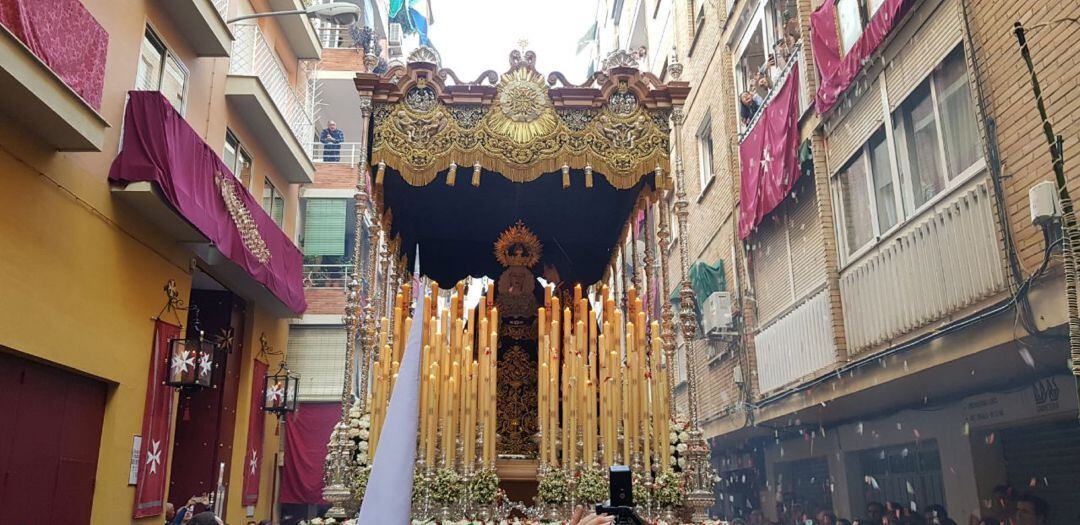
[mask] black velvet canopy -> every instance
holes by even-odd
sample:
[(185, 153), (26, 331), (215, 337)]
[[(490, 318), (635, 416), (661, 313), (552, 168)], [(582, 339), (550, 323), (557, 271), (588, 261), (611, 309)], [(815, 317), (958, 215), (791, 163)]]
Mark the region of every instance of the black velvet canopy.
[(410, 269), (416, 244), (420, 244), (421, 272), (447, 287), (468, 276), (497, 278), (504, 269), (494, 256), (494, 243), (502, 232), (520, 221), (538, 237), (543, 246), (543, 257), (533, 271), (540, 276), (545, 266), (554, 266), (562, 282), (590, 284), (601, 279), (626, 222), (643, 188), (654, 186), (654, 175), (645, 175), (632, 189), (617, 190), (603, 176), (595, 175), (593, 187), (586, 188), (581, 170), (571, 171), (571, 187), (563, 188), (561, 172), (548, 173), (530, 182), (519, 183), (485, 170), (479, 188), (470, 184), (471, 171), (459, 170), (455, 186), (445, 185), (446, 171), (439, 172), (437, 179), (423, 186), (411, 186), (394, 170), (387, 168), (382, 189), (384, 208), (392, 214), (391, 235), (401, 237), (401, 249), (409, 258)]

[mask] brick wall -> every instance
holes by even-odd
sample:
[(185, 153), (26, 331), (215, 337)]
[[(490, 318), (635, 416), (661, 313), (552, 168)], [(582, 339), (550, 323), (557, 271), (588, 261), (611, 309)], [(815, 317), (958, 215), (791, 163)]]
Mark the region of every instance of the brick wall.
[(1045, 180), (1054, 180), (1048, 146), (1044, 137), (1028, 74), (1012, 31), (1013, 22), (1022, 21), (1028, 29), (1028, 42), (1044, 96), (1049, 116), (1057, 132), (1065, 137), (1065, 169), (1074, 201), (1080, 194), (1080, 182), (1076, 166), (1080, 153), (1080, 86), (1076, 76), (1080, 66), (1076, 47), (1080, 42), (1077, 24), (1064, 22), (1032, 30), (1033, 26), (1057, 20), (1080, 17), (1080, 3), (1045, 0), (1032, 0), (1025, 2), (994, 2), (965, 0), (975, 59), (987, 114), (997, 122), (997, 137), (1001, 160), (1005, 207), (1022, 267), (1028, 274), (1041, 262), (1044, 243), (1041, 230), (1030, 223), (1027, 192), (1034, 185)]
[(305, 297), (309, 306), (305, 313), (309, 315), (334, 314), (343, 314), (345, 305), (345, 291), (341, 288), (305, 288)]
[[(705, 20), (692, 37), (688, 2), (675, 1), (674, 27), (681, 60), (686, 68), (683, 77), (693, 87), (684, 109), (685, 115), (679, 152), (684, 170), (683, 179), (688, 202), (687, 232), (680, 232), (674, 227), (673, 234), (679, 242), (688, 242), (690, 263), (701, 260), (711, 264), (723, 259), (729, 290), (735, 285), (735, 262), (732, 257), (736, 237), (737, 155), (738, 138), (734, 128), (736, 121), (731, 73), (731, 56), (720, 42), (724, 20), (723, 3), (705, 4)], [(699, 417), (706, 422), (726, 413), (739, 400), (739, 392), (732, 379), (734, 366), (744, 363), (744, 350), (741, 346), (698, 339), (687, 354), (689, 366), (694, 366), (698, 376)], [(712, 179), (704, 182), (700, 174), (698, 136), (707, 121), (713, 145)], [(670, 284), (677, 287), (681, 278), (678, 245), (674, 245), (668, 257)], [(709, 345), (719, 345), (729, 349), (724, 357), (710, 360), (708, 355), (721, 349)], [(686, 392), (684, 387), (677, 392), (677, 406), (685, 407)]]
[(366, 71), (364, 64), (364, 52), (362, 48), (323, 48), (322, 57), (319, 68), (325, 71), (344, 71), (361, 72)]
[(348, 164), (316, 163), (315, 183), (307, 186), (307, 188), (330, 189), (354, 189), (357, 182), (358, 167)]

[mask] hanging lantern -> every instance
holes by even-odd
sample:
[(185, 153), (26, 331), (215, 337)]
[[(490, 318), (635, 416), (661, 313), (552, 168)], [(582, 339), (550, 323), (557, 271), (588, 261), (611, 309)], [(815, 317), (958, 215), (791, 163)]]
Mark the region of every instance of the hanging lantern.
[(197, 307), (190, 307), (192, 333), (197, 334), (192, 337), (171, 339), (169, 343), (168, 372), (165, 382), (168, 386), (176, 388), (187, 388), (196, 389), (210, 387), (214, 370), (215, 346), (212, 342), (204, 339), (199, 324)]
[(298, 398), (299, 375), (290, 371), (283, 360), (281, 365), (276, 373), (266, 375), (264, 382), (264, 399), (263, 410), (281, 415), (296, 411)]

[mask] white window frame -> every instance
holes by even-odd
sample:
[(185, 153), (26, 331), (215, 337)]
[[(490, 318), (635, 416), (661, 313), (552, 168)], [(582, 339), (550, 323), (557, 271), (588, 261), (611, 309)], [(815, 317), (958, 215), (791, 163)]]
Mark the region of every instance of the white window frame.
[[(275, 197), (281, 200), (281, 222), (274, 221), (279, 227), (282, 227), (285, 221), (285, 209), (286, 207), (285, 196), (269, 178), (264, 176), (263, 196), (262, 197), (264, 209), (273, 221), (274, 212), (273, 213)], [(270, 196), (270, 205), (268, 209), (266, 206), (266, 192), (267, 188), (271, 191)]]
[(183, 84), (180, 96), (180, 107), (175, 108), (181, 115), (185, 115), (188, 98), (188, 89), (190, 85), (190, 71), (182, 59), (173, 52), (171, 46), (148, 21), (144, 26), (144, 32), (143, 37), (140, 41), (139, 58), (136, 63), (136, 70), (135, 87), (138, 88), (139, 70), (142, 64), (142, 45), (150, 36), (162, 46), (156, 81), (156, 88), (147, 91), (160, 91), (166, 72), (166, 66), (171, 60), (183, 72)]
[[(955, 47), (941, 57), (941, 61), (890, 111), (885, 72), (879, 76), (880, 95), (882, 116), (889, 156), (894, 198), (897, 212), (897, 222), (885, 231), (881, 231), (877, 215), (877, 194), (870, 165), (870, 141), (880, 128), (875, 129), (866, 139), (863, 144), (844, 159), (830, 177), (831, 194), (835, 205), (833, 218), (842, 269), (848, 266), (879, 246), (882, 240), (890, 237), (899, 230), (912, 223), (974, 177), (986, 170), (986, 160), (984, 156), (950, 179), (945, 147), (944, 130), (942, 126), (941, 110), (934, 79), (945, 59), (954, 51)], [(921, 205), (915, 207), (909, 170), (906, 164), (901, 165), (901, 156), (896, 144), (895, 119), (910, 96), (925, 83), (929, 84), (929, 88), (937, 135), (937, 151), (939, 168), (946, 181), (941, 190)], [(860, 154), (865, 165), (873, 237), (865, 245), (849, 253), (843, 201), (837, 176), (851, 159)], [(965, 61), (965, 75), (970, 74)], [(869, 92), (865, 96), (874, 96)]]
[[(229, 128), (226, 128), (226, 132), (224, 144), (224, 148), (229, 148), (230, 137), (235, 143), (235, 156), (233, 166), (228, 166), (233, 172), (234, 177), (245, 187), (250, 188), (254, 171), (253, 168), (253, 157), (250, 153), (244, 146), (238, 135)], [(242, 177), (241, 162), (242, 159), (247, 159), (249, 179), (245, 182)]]
[[(765, 27), (765, 7), (766, 1), (759, 3), (747, 26), (746, 31), (741, 35), (732, 59), (732, 75), (738, 85), (741, 76), (740, 63), (754, 37), (755, 31), (762, 31), (762, 52), (764, 57), (768, 57), (769, 49), (772, 45), (769, 41), (771, 36), (769, 28)], [(749, 91), (754, 95), (756, 91), (754, 86), (749, 85), (741, 86), (736, 85), (736, 92), (734, 98), (735, 116), (741, 115), (741, 106), (740, 96), (743, 91)], [(741, 118), (736, 118), (741, 133), (746, 127), (742, 122)], [(747, 79), (743, 79), (744, 85)], [(751, 89), (741, 89), (747, 87)]]
[(699, 126), (696, 137), (698, 160), (699, 188), (699, 199), (703, 196), (715, 178), (715, 172), (713, 168), (715, 160), (715, 144), (712, 137), (712, 129), (711, 116), (707, 113)]

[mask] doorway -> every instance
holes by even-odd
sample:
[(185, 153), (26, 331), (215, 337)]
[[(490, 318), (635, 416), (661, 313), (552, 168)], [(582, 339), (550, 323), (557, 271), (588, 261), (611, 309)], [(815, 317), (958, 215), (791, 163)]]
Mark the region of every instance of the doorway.
[(107, 391), (105, 383), (74, 373), (0, 351), (0, 411), (6, 422), (0, 426), (0, 507), (3, 513), (2, 522), (17, 525), (40, 523), (89, 524)]
[[(245, 315), (245, 302), (204, 273), (197, 271), (193, 278), (189, 304), (194, 308), (189, 314), (185, 337), (198, 337), (195, 326), (195, 307), (203, 337), (215, 343), (212, 387), (194, 391), (181, 391), (176, 415), (172, 465), (170, 474), (169, 501), (179, 509), (191, 496), (216, 493), (220, 487), (228, 487), (237, 409), (240, 370), (243, 356), (242, 344)], [(227, 508), (222, 501), (221, 509)]]

